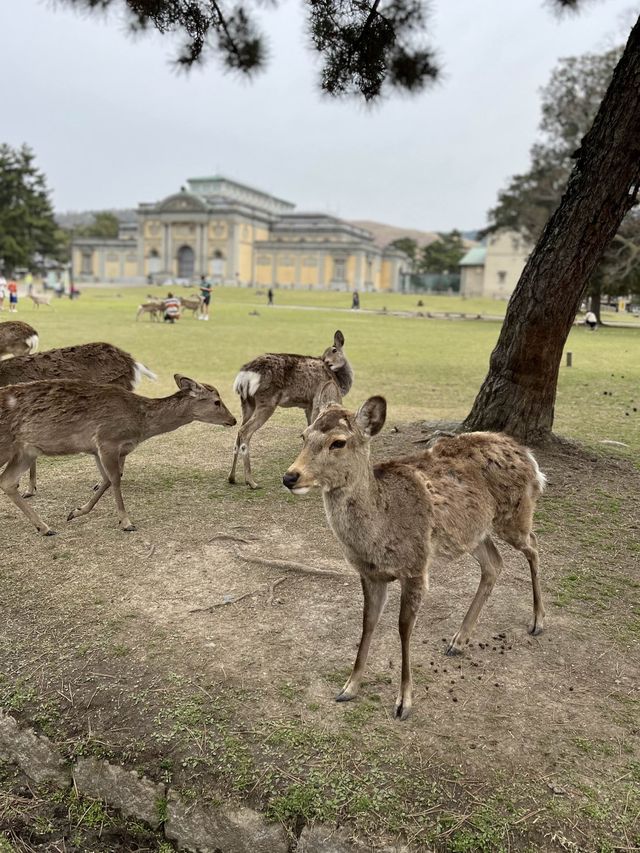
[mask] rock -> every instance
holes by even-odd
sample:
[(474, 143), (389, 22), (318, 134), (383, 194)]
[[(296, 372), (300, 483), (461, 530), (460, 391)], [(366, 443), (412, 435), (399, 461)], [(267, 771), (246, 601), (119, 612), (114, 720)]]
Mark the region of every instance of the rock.
[(234, 808), (184, 803), (174, 792), (169, 792), (167, 804), (167, 817), (164, 828), (166, 837), (177, 842), (179, 848), (201, 853), (287, 853), (289, 846), (286, 833), (280, 825), (269, 824), (254, 810), (244, 807)]
[(0, 756), (10, 762), (17, 764), (24, 773), (31, 779), (36, 782), (52, 781), (60, 785), (69, 785), (71, 780), (71, 774), (57, 751), (46, 736), (37, 736), (32, 730), (25, 729), (21, 730), (16, 720), (11, 716), (0, 710)]
[(164, 784), (157, 784), (145, 777), (140, 777), (136, 773), (95, 758), (80, 758), (73, 771), (73, 778), (78, 791), (83, 795), (103, 800), (110, 806), (120, 810), (122, 814), (143, 820), (152, 826), (157, 827), (161, 821), (157, 804), (164, 799), (166, 791)]

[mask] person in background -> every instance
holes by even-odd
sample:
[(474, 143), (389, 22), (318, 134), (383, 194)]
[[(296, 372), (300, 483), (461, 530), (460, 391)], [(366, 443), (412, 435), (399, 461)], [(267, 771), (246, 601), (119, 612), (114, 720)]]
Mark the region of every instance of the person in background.
[(173, 296), (173, 295), (170, 291), (167, 297), (164, 301), (163, 305), (164, 309), (164, 321), (169, 322), (173, 324), (180, 316), (180, 302), (178, 298)]
[(0, 274), (0, 311), (4, 311), (4, 301), (6, 294), (6, 290), (7, 282), (4, 275)]
[(9, 295), (9, 309), (11, 313), (17, 313), (18, 297), (18, 290), (16, 281), (12, 277), (8, 283), (7, 288)]
[(591, 331), (595, 331), (597, 327), (597, 318), (594, 312), (588, 311), (585, 317), (585, 323)]
[(24, 283), (26, 287), (28, 297), (32, 294), (33, 290), (33, 275), (29, 270), (24, 277)]
[(268, 305), (272, 306), (274, 303), (274, 296), (272, 288), (270, 287), (267, 294), (268, 300)]
[(358, 310), (360, 306), (360, 300), (358, 291), (357, 290), (353, 292), (352, 301), (352, 310)]
[(209, 321), (209, 307), (211, 299), (212, 289), (212, 285), (203, 274), (201, 277), (200, 289), (201, 305), (201, 312), (198, 319)]

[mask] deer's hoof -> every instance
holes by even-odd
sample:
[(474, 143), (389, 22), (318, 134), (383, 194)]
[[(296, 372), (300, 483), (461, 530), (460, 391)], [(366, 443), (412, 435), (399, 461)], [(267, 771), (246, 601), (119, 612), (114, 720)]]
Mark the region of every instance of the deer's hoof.
[(537, 621), (530, 625), (528, 629), (528, 633), (532, 636), (537, 636), (542, 633), (544, 629), (542, 624)]
[(68, 523), (76, 518), (76, 510), (71, 510), (68, 515), (66, 519)]
[(453, 640), (447, 648), (445, 652), (446, 655), (451, 657), (458, 656), (463, 654), (463, 649), (457, 646)]
[(411, 704), (407, 705), (402, 701), (396, 704), (394, 711), (394, 717), (401, 721), (407, 720), (411, 713)]
[(357, 694), (351, 690), (345, 688), (336, 695), (335, 700), (337, 702), (346, 702), (351, 701), (355, 699)]
[(31, 498), (35, 496), (35, 490), (33, 491), (28, 491), (22, 494), (23, 499), (27, 499)]
[(229, 484), (235, 485), (236, 483), (236, 479), (234, 475), (229, 475), (228, 480)]
[(137, 530), (136, 526), (132, 524), (128, 524), (127, 526), (120, 527), (123, 532), (134, 532)]
[(247, 486), (252, 490), (257, 490), (261, 488), (259, 484), (258, 484), (254, 481), (247, 481)]
[(38, 533), (43, 536), (52, 536), (57, 535), (55, 531), (49, 528), (37, 528)]

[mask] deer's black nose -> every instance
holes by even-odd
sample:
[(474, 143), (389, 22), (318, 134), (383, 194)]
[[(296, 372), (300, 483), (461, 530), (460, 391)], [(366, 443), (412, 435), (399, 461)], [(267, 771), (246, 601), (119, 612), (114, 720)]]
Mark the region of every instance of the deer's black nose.
[(286, 472), (283, 478), (283, 483), (287, 488), (291, 489), (295, 484), (298, 480), (300, 475), (296, 472)]

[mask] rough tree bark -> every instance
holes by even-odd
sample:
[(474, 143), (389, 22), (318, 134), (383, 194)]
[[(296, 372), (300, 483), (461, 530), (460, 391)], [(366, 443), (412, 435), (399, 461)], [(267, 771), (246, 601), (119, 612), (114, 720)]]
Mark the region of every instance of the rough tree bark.
[(526, 265), (510, 301), (499, 338), (490, 360), (489, 372), (463, 425), (466, 430), (501, 430), (534, 445), (550, 436), (553, 421), (557, 381), (563, 349), (589, 279), (604, 251), (616, 232), (625, 214), (636, 201), (640, 180), (640, 17), (632, 32), (592, 126), (575, 155), (577, 161), (558, 209), (552, 215)]

